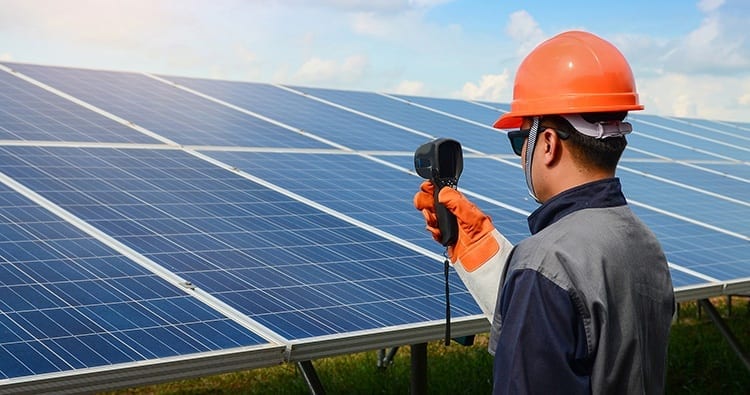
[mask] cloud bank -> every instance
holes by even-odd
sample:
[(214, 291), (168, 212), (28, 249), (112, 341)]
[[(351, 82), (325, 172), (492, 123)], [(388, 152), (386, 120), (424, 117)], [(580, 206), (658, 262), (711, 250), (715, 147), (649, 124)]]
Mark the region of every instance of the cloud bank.
[[(0, 60), (231, 79), (484, 100), (510, 102), (516, 68), (524, 56), (542, 41), (563, 30), (580, 27), (539, 23), (540, 12), (503, 3), (486, 9), (501, 10), (502, 14), (457, 18), (468, 4), (457, 0), (225, 0), (208, 3), (198, 0), (129, 1), (103, 0), (0, 0)], [(750, 13), (750, 4), (742, 0), (701, 0), (691, 4), (700, 21), (677, 36), (627, 30), (627, 25), (610, 27), (608, 31), (592, 31), (615, 43), (631, 62), (643, 103), (649, 113), (719, 119), (750, 121), (750, 30), (746, 26)]]

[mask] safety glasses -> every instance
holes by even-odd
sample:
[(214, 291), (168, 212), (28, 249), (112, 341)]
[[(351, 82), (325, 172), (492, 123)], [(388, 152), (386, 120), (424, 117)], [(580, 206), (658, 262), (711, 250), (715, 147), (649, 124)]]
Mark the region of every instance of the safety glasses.
[(531, 129), (522, 129), (514, 131), (508, 132), (507, 135), (510, 141), (510, 143), (514, 153), (519, 156), (521, 156), (523, 147), (525, 141), (528, 137)]
[[(522, 129), (513, 131), (507, 133), (513, 151), (516, 155), (521, 156), (522, 154), (524, 143), (528, 137), (530, 133), (530, 128), (526, 129)], [(547, 126), (541, 125), (539, 127), (539, 132), (543, 131), (547, 129), (551, 129), (555, 131), (559, 137), (563, 140), (567, 139), (570, 135), (570, 132)]]

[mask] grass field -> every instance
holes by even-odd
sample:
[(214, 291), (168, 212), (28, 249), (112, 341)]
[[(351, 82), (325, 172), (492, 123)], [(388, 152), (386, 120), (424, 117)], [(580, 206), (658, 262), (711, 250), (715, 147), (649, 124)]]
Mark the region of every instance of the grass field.
[[(750, 374), (704, 311), (700, 317), (696, 303), (682, 303), (678, 319), (672, 327), (669, 348), (667, 394), (750, 394)], [(366, 352), (329, 358), (313, 361), (317, 372), (328, 394), (408, 394), (410, 389), (410, 356), (408, 347), (402, 347), (389, 367), (383, 369), (376, 366), (376, 352)], [(111, 394), (309, 394), (308, 390), (295, 365), (287, 364), (274, 367), (225, 374), (119, 391)], [(454, 343), (446, 348), (440, 341), (428, 345), (428, 391), (432, 394), (486, 394), (491, 392), (492, 358), (487, 352), (486, 335), (478, 335), (473, 346), (466, 347)], [(724, 298), (716, 298), (714, 303), (745, 349), (750, 349), (750, 306), (747, 298), (733, 298), (731, 316), (728, 316), (728, 307)]]

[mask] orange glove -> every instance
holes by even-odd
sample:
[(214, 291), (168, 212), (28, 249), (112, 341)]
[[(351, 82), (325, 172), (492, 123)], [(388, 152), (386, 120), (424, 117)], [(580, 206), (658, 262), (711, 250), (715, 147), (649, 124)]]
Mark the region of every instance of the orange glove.
[[(459, 232), (456, 244), (448, 247), (448, 256), (454, 264), (458, 260), (467, 272), (472, 272), (480, 267), (498, 252), (500, 247), (492, 232), (495, 229), (490, 217), (485, 214), (459, 192), (452, 188), (442, 188), (438, 196), (439, 202), (455, 215), (458, 223)], [(426, 228), (436, 241), (440, 241), (440, 232), (435, 212), (434, 195), (434, 185), (429, 181), (424, 181), (420, 187), (420, 191), (414, 195), (414, 206), (422, 212), (427, 224)]]
[(421, 211), (425, 219), (426, 225), (426, 229), (431, 233), (434, 240), (440, 243), (441, 236), (435, 211), (434, 196), (434, 185), (429, 181), (424, 181), (420, 186), (420, 191), (417, 192), (414, 197), (414, 204), (417, 209)]

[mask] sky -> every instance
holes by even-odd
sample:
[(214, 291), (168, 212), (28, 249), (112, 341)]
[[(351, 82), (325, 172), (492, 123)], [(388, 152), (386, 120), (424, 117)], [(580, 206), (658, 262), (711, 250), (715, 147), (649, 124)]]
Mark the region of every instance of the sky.
[(511, 102), (515, 72), (522, 59), (539, 43), (565, 30), (586, 30), (615, 44), (631, 63), (641, 101), (649, 114), (750, 122), (750, 0), (744, 0), (513, 1), (499, 0), (165, 0), (0, 0), (0, 61), (137, 72), (427, 96)]

